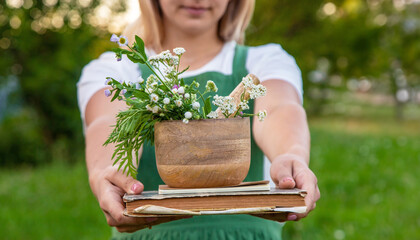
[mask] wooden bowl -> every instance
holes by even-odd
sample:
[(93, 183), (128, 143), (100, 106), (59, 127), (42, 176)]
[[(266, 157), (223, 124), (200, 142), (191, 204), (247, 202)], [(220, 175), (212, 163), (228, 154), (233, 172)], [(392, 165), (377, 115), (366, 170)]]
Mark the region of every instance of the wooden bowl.
[(245, 178), (249, 170), (251, 154), (250, 129), (250, 123), (249, 118), (229, 118), (225, 119), (217, 119), (191, 120), (187, 125), (181, 121), (166, 121), (155, 123), (155, 147), (157, 167), (160, 176), (165, 183), (171, 187), (182, 188), (195, 188), (216, 187), (234, 185), (241, 183)]

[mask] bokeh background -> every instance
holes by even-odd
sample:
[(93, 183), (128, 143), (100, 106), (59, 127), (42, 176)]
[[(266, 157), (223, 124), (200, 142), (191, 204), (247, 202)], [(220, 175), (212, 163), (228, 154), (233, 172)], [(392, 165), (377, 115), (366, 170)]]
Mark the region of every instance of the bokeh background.
[[(338, 0), (334, 1), (314, 0), (310, 1), (258, 0), (252, 24), (247, 32), (247, 45), (258, 45), (272, 42), (279, 43), (294, 57), (301, 68), (304, 81), (305, 98), (304, 105), (307, 111), (312, 137), (311, 167), (318, 177), (322, 196), (315, 211), (302, 221), (285, 224), (284, 239), (417, 239), (420, 235), (419, 177), (420, 165), (420, 0)], [(76, 95), (76, 85), (83, 66), (113, 46), (109, 43), (110, 33), (120, 33), (126, 23), (133, 20), (138, 11), (135, 0), (2, 0), (0, 7), (0, 231), (2, 239), (108, 239), (111, 233), (95, 199), (90, 191), (84, 161), (84, 142)]]

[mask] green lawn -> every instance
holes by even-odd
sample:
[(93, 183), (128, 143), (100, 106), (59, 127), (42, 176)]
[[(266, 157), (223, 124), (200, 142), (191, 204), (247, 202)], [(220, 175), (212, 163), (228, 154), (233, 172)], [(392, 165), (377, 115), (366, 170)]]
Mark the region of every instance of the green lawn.
[(286, 239), (418, 239), (420, 232), (419, 178), (420, 170), (420, 122), (395, 122), (389, 119), (378, 120), (330, 119), (310, 119), (312, 140), (311, 167), (317, 175), (322, 196), (317, 204), (317, 208), (303, 221), (286, 224), (285, 231)]
[(63, 165), (56, 163), (52, 165), (33, 169), (0, 169), (0, 227), (1, 239), (45, 239), (106, 239), (110, 237), (111, 232), (93, 195), (90, 190), (84, 163), (80, 163), (74, 166)]
[[(337, 118), (310, 119), (312, 138), (312, 151), (311, 166), (318, 177), (322, 196), (315, 211), (301, 221), (286, 224), (284, 235), (286, 239), (414, 239), (420, 236), (419, 176), (420, 172), (420, 124), (415, 121), (399, 123), (389, 119), (384, 120)], [(90, 191), (84, 165), (80, 163), (70, 166), (54, 163), (54, 164), (34, 169), (0, 169), (0, 230), (2, 239), (107, 239), (110, 235), (110, 231), (96, 201)]]

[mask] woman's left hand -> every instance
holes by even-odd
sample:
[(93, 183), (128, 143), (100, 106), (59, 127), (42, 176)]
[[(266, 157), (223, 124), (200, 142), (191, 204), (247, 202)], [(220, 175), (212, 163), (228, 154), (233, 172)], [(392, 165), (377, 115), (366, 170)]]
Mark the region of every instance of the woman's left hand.
[(294, 154), (286, 153), (288, 154), (283, 154), (276, 157), (270, 162), (272, 162), (270, 170), (271, 177), (276, 185), (277, 186), (282, 189), (298, 188), (307, 191), (307, 194), (305, 198), (305, 202), (307, 207), (307, 211), (301, 214), (293, 213), (289, 213), (287, 217), (287, 221), (296, 221), (307, 216), (309, 212), (315, 208), (317, 200), (320, 198), (320, 192), (317, 183), (317, 179), (315, 175), (309, 168), (307, 163), (304, 158), (298, 155)]

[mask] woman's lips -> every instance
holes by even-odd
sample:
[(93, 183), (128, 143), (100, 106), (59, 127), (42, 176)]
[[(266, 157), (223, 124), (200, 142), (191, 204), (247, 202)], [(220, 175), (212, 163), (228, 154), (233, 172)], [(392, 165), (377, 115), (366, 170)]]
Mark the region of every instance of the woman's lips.
[(183, 6), (182, 8), (190, 14), (190, 15), (195, 16), (199, 16), (206, 12), (208, 9), (209, 8), (199, 7), (191, 7)]

